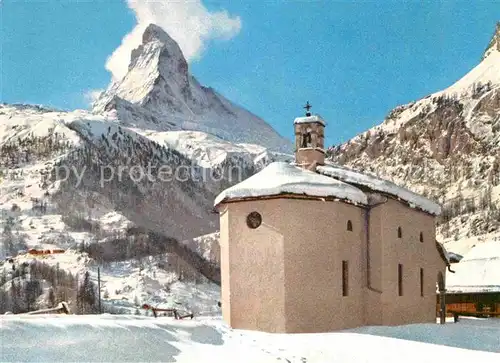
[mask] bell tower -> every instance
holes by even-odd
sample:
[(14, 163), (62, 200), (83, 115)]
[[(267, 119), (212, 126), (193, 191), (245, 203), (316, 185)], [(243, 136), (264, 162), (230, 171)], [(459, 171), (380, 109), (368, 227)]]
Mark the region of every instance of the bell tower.
[(318, 115), (312, 115), (310, 111), (311, 107), (308, 101), (304, 107), (306, 109), (306, 113), (305, 117), (299, 117), (294, 120), (295, 138), (295, 161), (296, 165), (310, 170), (315, 171), (317, 165), (324, 165), (325, 156), (324, 143), (324, 133), (325, 121)]

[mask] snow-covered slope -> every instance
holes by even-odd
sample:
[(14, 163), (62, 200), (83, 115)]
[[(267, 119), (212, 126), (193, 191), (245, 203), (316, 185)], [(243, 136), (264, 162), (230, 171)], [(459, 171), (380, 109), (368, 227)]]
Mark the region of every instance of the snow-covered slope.
[(78, 112), (70, 113), (33, 106), (15, 105), (0, 105), (0, 116), (3, 120), (0, 124), (0, 144), (10, 143), (18, 141), (29, 136), (44, 138), (53, 135), (58, 135), (60, 139), (68, 142), (72, 144), (76, 144), (80, 141), (78, 135), (73, 131), (66, 127), (64, 120), (72, 116), (76, 116)]
[[(80, 111), (66, 112), (25, 105), (0, 105), (0, 259), (13, 256), (17, 272), (23, 263), (40, 259), (44, 262), (80, 277), (86, 271), (90, 271), (92, 278), (96, 279), (96, 259), (107, 256), (106, 266), (102, 272), (102, 291), (108, 294), (104, 301), (107, 310), (111, 304), (112, 311), (135, 311), (135, 299), (157, 305), (173, 305), (176, 300), (182, 307), (202, 313), (216, 309), (219, 287), (206, 281), (186, 255), (179, 257), (169, 244), (159, 243), (148, 230), (181, 240), (216, 230), (216, 215), (211, 212), (213, 200), (216, 194), (230, 183), (223, 171), (228, 168), (242, 166), (245, 159), (242, 177), (246, 177), (266, 163), (266, 157), (272, 157), (263, 147), (256, 145), (235, 145), (199, 132), (200, 138), (210, 140), (206, 145), (198, 145), (207, 155), (191, 151), (197, 147), (195, 141), (189, 149), (175, 131), (173, 135), (123, 127), (116, 118)], [(191, 168), (195, 171), (206, 170), (208, 174), (215, 170), (219, 172), (218, 179), (153, 182), (139, 179), (131, 182), (129, 173), (131, 167), (139, 167), (145, 170), (151, 165), (159, 165), (173, 169), (182, 166)], [(29, 249), (65, 249), (67, 253), (35, 258), (24, 253)], [(2, 273), (1, 291), (11, 296), (13, 283), (22, 283), (18, 278)], [(145, 241), (153, 247), (149, 253), (152, 265), (147, 267), (147, 249), (138, 256), (130, 246), (140, 241), (141, 246)], [(43, 282), (44, 292), (36, 306), (46, 307), (47, 290), (52, 288), (58, 291), (59, 287)], [(102, 179), (104, 167), (116, 172), (122, 168), (122, 176)], [(11, 271), (11, 265), (3, 260), (1, 271)], [(216, 155), (212, 148), (218, 149), (223, 155), (211, 158), (205, 156)], [(179, 150), (164, 141), (169, 140), (178, 146)], [(175, 283), (180, 279), (187, 282), (180, 285)], [(129, 232), (135, 228), (145, 232)], [(257, 161), (260, 153), (267, 155)], [(131, 250), (121, 257), (123, 250)], [(203, 162), (198, 168), (197, 159)]]
[[(220, 314), (220, 309), (217, 304), (220, 299), (220, 287), (208, 281), (191, 266), (174, 254), (167, 253), (113, 262), (99, 262), (78, 248), (72, 248), (61, 254), (45, 255), (38, 256), (27, 253), (22, 253), (8, 261), (0, 261), (0, 310), (18, 313), (17, 309), (25, 310), (24, 304), (26, 296), (18, 297), (17, 308), (12, 298), (12, 286), (27, 281), (35, 281), (40, 279), (31, 279), (34, 273), (31, 266), (43, 266), (55, 270), (77, 277), (81, 282), (88, 271), (90, 279), (95, 289), (98, 284), (98, 268), (100, 268), (101, 300), (101, 309), (102, 313), (148, 315), (149, 311), (142, 309), (143, 303), (160, 308), (175, 308), (183, 312), (191, 312), (198, 316), (209, 316)], [(76, 293), (67, 293), (66, 286), (61, 281), (54, 283), (49, 278), (41, 280), (43, 284), (42, 294), (32, 306), (33, 310), (53, 307), (47, 295), (49, 290), (53, 290), (57, 296), (62, 296), (69, 304), (70, 310), (74, 313), (79, 313)], [(26, 275), (18, 275), (26, 263)], [(69, 285), (70, 291), (75, 292), (79, 288)], [(12, 274), (19, 276), (11, 279)]]
[[(363, 171), (370, 171), (438, 202), (443, 206), (443, 212), (438, 222), (438, 239), (450, 246), (458, 246), (459, 241), (476, 239), (473, 243), (462, 244), (470, 247), (474, 243), (500, 236), (500, 27), (499, 23), (486, 51), (478, 65), (449, 87), (419, 100), (394, 108), (383, 122), (343, 144), (331, 147), (328, 151), (330, 160)], [(463, 254), (468, 251), (460, 246), (460, 251), (450, 251)]]
[[(192, 160), (173, 149), (164, 146), (125, 127), (121, 127), (117, 120), (83, 111), (69, 112), (40, 111), (36, 108), (8, 106), (1, 106), (0, 111), (0, 151), (0, 165), (5, 175), (0, 185), (2, 192), (0, 199), (5, 215), (11, 214), (12, 205), (16, 203), (21, 217), (34, 207), (34, 198), (40, 199), (44, 197), (48, 206), (46, 212), (52, 210), (61, 215), (83, 214), (88, 219), (92, 219), (88, 199), (92, 195), (94, 205), (100, 206), (107, 213), (113, 211), (126, 216), (136, 224), (179, 239), (191, 238), (215, 230), (215, 221), (210, 211), (214, 195), (204, 187), (211, 181), (189, 179), (181, 181), (173, 177), (167, 180), (160, 180), (155, 173), (160, 166), (174, 171), (182, 165), (186, 168), (197, 165), (196, 160)], [(139, 178), (133, 175), (134, 169), (145, 173), (151, 170), (149, 175)], [(176, 206), (175, 211), (165, 207), (167, 201)], [(104, 175), (109, 170), (113, 175)]]
[(274, 160), (292, 161), (292, 155), (272, 151), (258, 144), (240, 143), (233, 143), (219, 138), (211, 134), (198, 131), (180, 131), (158, 132), (148, 130), (134, 129), (133, 130), (161, 145), (178, 151), (204, 168), (213, 168), (228, 162), (232, 161), (234, 165), (242, 166), (247, 165), (254, 165), (262, 167)]
[(122, 79), (111, 84), (92, 107), (96, 113), (116, 112), (123, 124), (145, 129), (151, 129), (159, 131), (178, 130), (189, 130), (206, 132), (228, 141), (240, 143), (254, 143), (279, 152), (289, 152), (293, 149), (291, 143), (282, 137), (263, 120), (231, 102), (211, 88), (203, 87), (188, 71), (188, 65), (177, 43), (156, 25), (150, 24), (144, 32), (142, 45), (133, 51), (128, 73)]

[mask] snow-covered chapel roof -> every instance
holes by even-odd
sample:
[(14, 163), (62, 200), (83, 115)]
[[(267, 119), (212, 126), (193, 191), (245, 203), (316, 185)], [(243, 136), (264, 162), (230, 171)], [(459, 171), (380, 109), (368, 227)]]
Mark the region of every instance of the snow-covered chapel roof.
[(290, 164), (285, 162), (275, 162), (270, 164), (265, 168), (244, 181), (225, 190), (216, 197), (214, 204), (217, 205), (227, 200), (256, 197), (273, 196), (287, 193), (290, 194), (303, 195), (317, 197), (334, 197), (340, 199), (349, 201), (356, 204), (367, 204), (367, 197), (360, 189), (343, 182)]
[(363, 173), (341, 166), (330, 163), (327, 162), (325, 165), (316, 167), (318, 173), (334, 178), (347, 183), (368, 188), (376, 192), (384, 193), (398, 198), (408, 203), (409, 204), (433, 215), (439, 215), (441, 212), (441, 207), (436, 203), (428, 199), (405, 188), (399, 186), (387, 180), (382, 179), (372, 174)]
[(236, 199), (254, 198), (284, 194), (291, 194), (315, 197), (332, 197), (358, 204), (368, 205), (368, 197), (362, 189), (368, 189), (372, 191), (387, 194), (404, 201), (413, 207), (434, 215), (439, 215), (441, 210), (440, 206), (432, 201), (420, 195), (398, 186), (391, 182), (370, 174), (361, 173), (344, 167), (328, 163), (317, 167), (316, 172), (310, 171), (285, 162), (273, 162), (258, 173), (240, 183), (228, 188), (218, 195), (214, 202), (216, 206), (223, 202)]

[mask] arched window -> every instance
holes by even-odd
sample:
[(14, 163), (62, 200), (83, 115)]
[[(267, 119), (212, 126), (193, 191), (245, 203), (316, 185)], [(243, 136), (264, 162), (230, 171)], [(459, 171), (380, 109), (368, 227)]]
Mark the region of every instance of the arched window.
[(420, 242), (424, 242), (424, 239), (423, 232), (420, 232)]
[(301, 147), (303, 148), (312, 147), (312, 132), (311, 128), (307, 128), (302, 134), (302, 138)]
[(402, 228), (400, 227), (398, 227), (398, 238), (402, 238)]
[(351, 220), (348, 220), (347, 223), (347, 230), (349, 231), (353, 231), (353, 228)]

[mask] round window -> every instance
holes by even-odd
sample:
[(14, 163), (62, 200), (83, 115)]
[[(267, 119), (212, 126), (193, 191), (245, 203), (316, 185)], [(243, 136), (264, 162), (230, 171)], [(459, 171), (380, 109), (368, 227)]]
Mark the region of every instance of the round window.
[(247, 217), (247, 224), (249, 228), (254, 229), (258, 228), (261, 225), (262, 221), (262, 217), (260, 213), (253, 211), (255, 212), (251, 212)]

